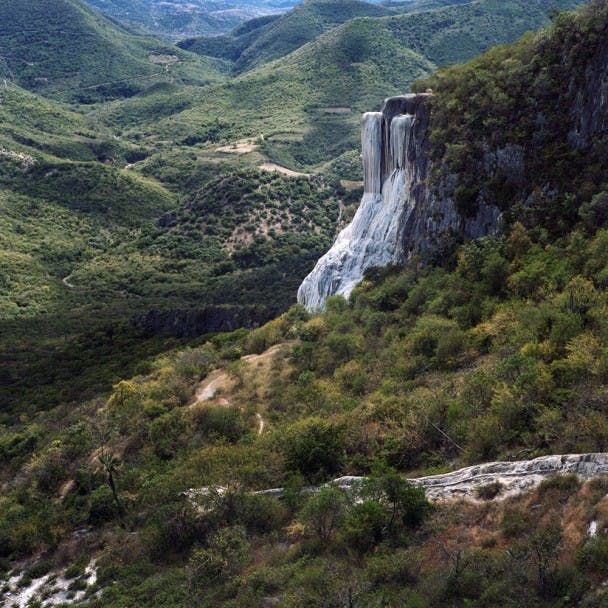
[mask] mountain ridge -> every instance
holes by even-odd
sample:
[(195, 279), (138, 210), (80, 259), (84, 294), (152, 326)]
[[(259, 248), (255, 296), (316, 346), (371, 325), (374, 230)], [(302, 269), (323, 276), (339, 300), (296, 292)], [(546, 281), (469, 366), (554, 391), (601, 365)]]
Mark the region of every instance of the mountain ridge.
[(158, 81), (167, 81), (175, 77), (200, 83), (223, 80), (223, 67), (222, 61), (203, 59), (186, 53), (159, 41), (135, 36), (91, 9), (78, 0), (49, 0), (43, 5), (32, 0), (15, 3), (7, 0), (0, 1), (0, 45), (3, 49), (0, 75), (30, 90), (63, 99), (83, 102), (132, 95)]

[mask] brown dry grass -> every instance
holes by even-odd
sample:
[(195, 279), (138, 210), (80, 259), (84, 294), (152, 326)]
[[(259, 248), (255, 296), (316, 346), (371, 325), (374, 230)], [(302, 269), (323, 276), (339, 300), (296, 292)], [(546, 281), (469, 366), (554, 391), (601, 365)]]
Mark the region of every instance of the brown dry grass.
[[(561, 557), (563, 563), (571, 562), (577, 550), (587, 539), (589, 523), (594, 518), (598, 523), (598, 533), (602, 533), (608, 522), (608, 498), (602, 489), (597, 489), (598, 481), (594, 480), (585, 483), (576, 491), (568, 495), (552, 488), (548, 490), (536, 489), (524, 495), (510, 497), (503, 501), (482, 503), (468, 500), (456, 501), (437, 505), (435, 512), (427, 523), (423, 534), (426, 538), (419, 547), (425, 569), (444, 567), (460, 552), (472, 549), (480, 549), (494, 553), (501, 553), (520, 538), (556, 520), (561, 521), (563, 531)], [(503, 520), (507, 512), (520, 514), (525, 521), (525, 529), (513, 536), (506, 536), (503, 530)]]
[(345, 179), (341, 180), (340, 179), (340, 183), (343, 188), (349, 192), (363, 187), (365, 182), (361, 181), (343, 180)]
[(281, 166), (274, 163), (262, 163), (258, 168), (264, 171), (271, 172), (278, 172), (289, 177), (310, 177), (309, 174), (297, 172)]

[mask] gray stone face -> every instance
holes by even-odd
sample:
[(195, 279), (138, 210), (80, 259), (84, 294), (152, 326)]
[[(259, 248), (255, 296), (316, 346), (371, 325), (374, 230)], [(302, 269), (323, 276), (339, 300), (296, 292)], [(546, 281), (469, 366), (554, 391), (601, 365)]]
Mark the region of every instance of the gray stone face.
[(585, 148), (592, 137), (599, 135), (608, 138), (608, 39), (604, 39), (599, 45), (596, 51), (587, 63), (584, 73), (576, 73), (572, 75), (569, 88), (569, 93), (573, 101), (571, 113), (574, 125), (569, 134), (569, 142), (577, 148)]
[[(451, 196), (450, 176), (442, 178), (442, 183), (431, 184), (432, 167), (428, 159), (429, 113), (429, 94), (398, 96), (385, 100), (382, 111), (364, 114), (362, 121), (362, 151), (364, 175), (364, 194), (359, 208), (353, 220), (338, 236), (332, 247), (317, 263), (298, 290), (298, 301), (311, 311), (322, 309), (328, 296), (341, 295), (348, 297), (354, 288), (362, 279), (366, 268), (403, 263), (413, 256), (433, 256), (457, 240), (480, 237), (497, 231), (501, 212), (494, 206), (486, 204), (480, 195), (475, 216), (466, 217), (459, 213)], [(513, 158), (511, 162), (517, 172), (520, 164), (520, 153), (507, 150), (501, 156)]]

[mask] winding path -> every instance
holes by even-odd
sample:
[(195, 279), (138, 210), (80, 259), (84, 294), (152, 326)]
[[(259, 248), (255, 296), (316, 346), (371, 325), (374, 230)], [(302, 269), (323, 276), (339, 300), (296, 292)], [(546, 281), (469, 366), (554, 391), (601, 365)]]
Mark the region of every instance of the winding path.
[[(218, 391), (229, 391), (234, 388), (235, 382), (228, 372), (223, 369), (219, 369), (210, 373), (197, 388), (195, 395), (195, 402), (189, 407), (195, 407), (207, 401), (216, 400), (219, 405), (228, 407), (232, 404), (229, 399), (222, 396), (218, 396)], [(279, 344), (269, 348), (261, 354), (243, 356), (241, 360), (249, 364), (255, 364), (266, 361), (272, 357), (284, 347), (284, 344)], [(257, 412), (255, 415), (257, 423), (257, 431), (258, 435), (262, 435), (266, 427), (266, 423), (261, 413)]]

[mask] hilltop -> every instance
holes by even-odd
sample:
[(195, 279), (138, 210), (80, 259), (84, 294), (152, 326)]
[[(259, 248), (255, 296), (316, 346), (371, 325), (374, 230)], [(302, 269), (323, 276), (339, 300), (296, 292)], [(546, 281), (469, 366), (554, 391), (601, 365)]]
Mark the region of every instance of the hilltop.
[(43, 3), (33, 0), (16, 1), (2, 0), (0, 4), (0, 46), (3, 50), (0, 62), (0, 76), (30, 90), (61, 99), (85, 103), (102, 99), (130, 96), (158, 82), (171, 82), (175, 80), (201, 84), (223, 80), (225, 67), (221, 61), (197, 57), (153, 39), (136, 36), (87, 7), (79, 0), (48, 0)]
[(204, 0), (185, 1), (169, 3), (156, 0), (86, 0), (88, 4), (129, 28), (174, 42), (181, 40), (189, 36), (212, 35), (223, 34), (242, 23), (261, 16), (280, 14), (296, 4), (295, 0), (218, 0), (214, 1)]
[(232, 61), (234, 72), (240, 73), (286, 55), (331, 29), (358, 17), (390, 17), (390, 24), (385, 27), (399, 42), (437, 65), (443, 65), (464, 61), (494, 45), (514, 39), (526, 31), (536, 29), (547, 24), (551, 11), (574, 9), (578, 3), (574, 0), (544, 2), (537, 0), (528, 3), (518, 0), (496, 3), (479, 0), (460, 2), (454, 0), (436, 1), (415, 0), (378, 6), (357, 0), (306, 0), (285, 14), (269, 22), (259, 19), (236, 28), (228, 35), (217, 37), (203, 37), (182, 41), (178, 46), (202, 55), (212, 56)]
[(360, 0), (305, 0), (286, 14), (267, 23), (261, 20), (254, 21), (255, 28), (247, 27), (236, 28), (228, 35), (217, 38), (210, 37), (187, 40), (180, 43), (179, 47), (204, 55), (215, 56), (233, 61), (235, 73), (247, 71), (259, 65), (286, 55), (314, 39), (326, 31), (357, 17), (377, 17), (389, 15), (391, 11)]

